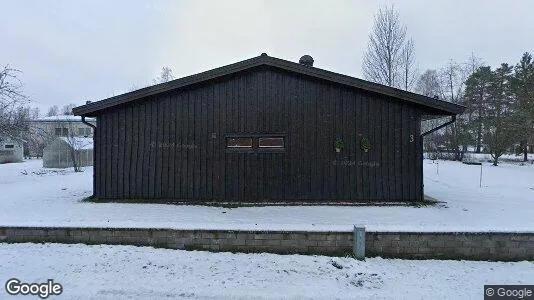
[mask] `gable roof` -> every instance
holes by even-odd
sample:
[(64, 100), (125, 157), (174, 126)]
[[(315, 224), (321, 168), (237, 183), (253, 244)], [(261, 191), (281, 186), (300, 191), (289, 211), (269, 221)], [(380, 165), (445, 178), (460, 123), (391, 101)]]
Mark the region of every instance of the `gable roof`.
[(318, 68), (297, 63), (268, 56), (264, 52), (261, 55), (256, 57), (207, 71), (167, 82), (147, 87), (127, 93), (108, 98), (97, 102), (93, 102), (73, 109), (74, 115), (85, 116), (94, 116), (99, 111), (136, 100), (145, 97), (150, 96), (202, 82), (242, 71), (264, 65), (344, 85), (392, 97), (431, 109), (434, 115), (455, 115), (463, 112), (466, 107), (417, 94), (391, 87), (363, 80)]

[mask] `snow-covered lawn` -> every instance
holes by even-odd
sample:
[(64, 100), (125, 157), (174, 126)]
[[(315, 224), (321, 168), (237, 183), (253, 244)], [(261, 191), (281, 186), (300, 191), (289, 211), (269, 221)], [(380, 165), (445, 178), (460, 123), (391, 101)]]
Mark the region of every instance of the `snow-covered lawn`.
[[(419, 261), (371, 258), (363, 262), (348, 258), (334, 258), (319, 256), (214, 253), (127, 246), (39, 244), (0, 244), (0, 284), (14, 277), (24, 282), (45, 282), (49, 278), (63, 285), (65, 299), (166, 299), (182, 298), (201, 299), (423, 299), (482, 299), (483, 284), (529, 284), (534, 282), (534, 262), (511, 263), (425, 260)], [(23, 163), (0, 165), (0, 225), (31, 226), (85, 226), (252, 229), (321, 230), (351, 230), (353, 224), (365, 224), (369, 230), (441, 231), (534, 231), (534, 165), (503, 164), (498, 167), (483, 165), (482, 187), (479, 187), (480, 167), (453, 162), (424, 162), (426, 194), (447, 203), (436, 207), (267, 207), (227, 208), (146, 204), (87, 203), (80, 200), (91, 195), (92, 168), (87, 168), (81, 173), (64, 170), (42, 169), (42, 160), (31, 160)], [(0, 299), (9, 298), (3, 287), (0, 291)]]
[(60, 170), (42, 169), (42, 160), (30, 160), (23, 163), (0, 165), (0, 225), (69, 226), (139, 227), (249, 229), (326, 230), (351, 230), (353, 224), (365, 224), (369, 230), (416, 231), (534, 231), (534, 164), (523, 165), (502, 163), (499, 167), (483, 164), (482, 187), (479, 187), (480, 166), (462, 164), (457, 162), (441, 161), (436, 164), (429, 160), (424, 161), (425, 193), (447, 203), (441, 206), (416, 208), (412, 207), (267, 207), (225, 208), (198, 206), (183, 206), (148, 204), (122, 204), (110, 203), (104, 204), (84, 203), (79, 201), (92, 194), (92, 168), (87, 168), (81, 173), (75, 173), (70, 170)]
[[(531, 284), (534, 280), (534, 262), (505, 263), (457, 261), (416, 261), (374, 258), (361, 261), (348, 258), (334, 258), (319, 256), (214, 253), (195, 251), (187, 251), (128, 246), (101, 246), (42, 244), (0, 244), (0, 281), (3, 285), (9, 279), (14, 277), (26, 283), (41, 282), (51, 279), (63, 286), (62, 299), (172, 299), (180, 298), (199, 299), (483, 299), (483, 284)], [(0, 291), (0, 299), (10, 299), (3, 287)], [(338, 267), (332, 265), (333, 260)]]

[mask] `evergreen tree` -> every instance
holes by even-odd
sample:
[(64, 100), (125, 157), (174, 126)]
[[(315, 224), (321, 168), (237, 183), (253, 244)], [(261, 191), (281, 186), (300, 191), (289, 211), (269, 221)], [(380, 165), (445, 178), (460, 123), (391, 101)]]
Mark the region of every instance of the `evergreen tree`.
[(476, 153), (480, 153), (482, 148), (483, 140), (484, 126), (486, 122), (486, 106), (490, 96), (490, 92), (492, 77), (492, 72), (490, 67), (484, 66), (476, 70), (466, 81), (465, 86), (466, 84), (464, 99), (464, 104), (467, 108), (465, 113), (468, 115), (469, 125), (468, 125), (470, 134), (475, 145), (475, 149)]
[(486, 102), (485, 109), (486, 118), (484, 126), (484, 140), (493, 159), (493, 164), (497, 166), (499, 157), (503, 155), (517, 140), (520, 129), (520, 123), (517, 117), (518, 108), (516, 99), (512, 90), (513, 68), (507, 64), (503, 64), (491, 73), (491, 78), (489, 88), (489, 96)]
[(520, 138), (520, 150), (523, 154), (523, 160), (527, 162), (527, 146), (529, 142), (534, 144), (534, 64), (532, 60), (532, 55), (527, 52), (523, 54), (520, 62), (515, 66), (512, 84), (513, 92), (517, 100), (518, 109), (517, 110), (517, 117), (521, 122), (519, 138)]

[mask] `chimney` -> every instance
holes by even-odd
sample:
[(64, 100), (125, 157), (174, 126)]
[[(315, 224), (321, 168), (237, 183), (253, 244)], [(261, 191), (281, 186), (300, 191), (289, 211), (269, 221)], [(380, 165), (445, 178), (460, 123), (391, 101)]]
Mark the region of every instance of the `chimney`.
[(299, 60), (299, 64), (312, 67), (314, 62), (313, 58), (309, 55), (303, 55)]

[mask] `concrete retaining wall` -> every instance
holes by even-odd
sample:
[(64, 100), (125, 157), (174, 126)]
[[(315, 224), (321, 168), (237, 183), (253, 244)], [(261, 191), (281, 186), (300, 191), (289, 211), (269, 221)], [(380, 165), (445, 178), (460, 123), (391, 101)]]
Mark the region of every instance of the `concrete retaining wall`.
[[(347, 255), (353, 252), (353, 232), (316, 232), (294, 231), (249, 231), (203, 230), (143, 229), (108, 228), (78, 228), (0, 227), (0, 242), (46, 242), (100, 244), (122, 244), (160, 247), (176, 249), (189, 249), (217, 251), (289, 253), (335, 255)], [(526, 260), (534, 260), (534, 233), (423, 233), (401, 232), (367, 232), (365, 248), (367, 256), (425, 259), (457, 259), (513, 261)]]
[(432, 259), (457, 259), (480, 260), (498, 260), (507, 261), (534, 260), (534, 233), (422, 233), (400, 232), (368, 232), (366, 235), (366, 256), (372, 256)]

